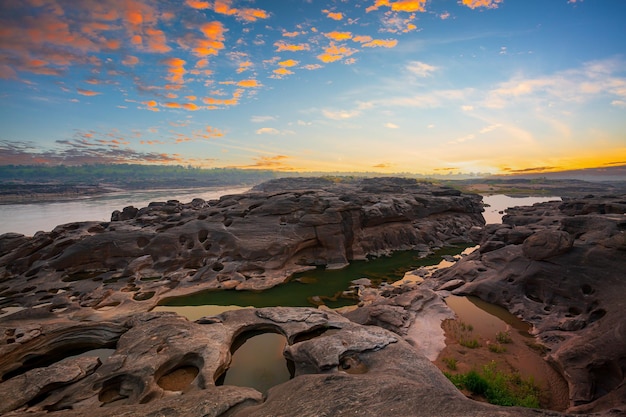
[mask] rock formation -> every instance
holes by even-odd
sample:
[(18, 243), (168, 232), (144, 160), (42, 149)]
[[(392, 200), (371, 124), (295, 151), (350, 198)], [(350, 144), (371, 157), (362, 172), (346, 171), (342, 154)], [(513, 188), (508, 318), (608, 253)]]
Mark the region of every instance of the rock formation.
[(626, 195), (610, 197), (592, 197), (536, 204), (531, 207), (518, 207), (508, 210), (501, 225), (489, 225), (485, 228), (479, 249), (450, 268), (437, 272), (428, 285), (441, 288), (453, 289), (452, 294), (475, 295), (486, 301), (500, 305), (532, 324), (537, 337), (549, 350), (546, 359), (559, 369), (569, 383), (571, 411), (618, 410), (626, 414), (626, 297)]
[[(395, 334), (378, 327), (358, 325), (335, 313), (306, 308), (243, 309), (191, 322), (172, 313), (140, 313), (121, 321), (90, 324), (92, 333), (102, 330), (100, 345), (92, 339), (83, 339), (86, 326), (57, 322), (60, 334), (40, 336), (57, 340), (57, 344), (40, 343), (37, 336), (28, 342), (4, 345), (0, 374), (11, 377), (0, 384), (0, 412), (7, 416), (43, 416), (60, 411), (59, 415), (69, 417), (89, 415), (93, 417), (126, 416), (308, 416), (357, 414), (364, 416), (397, 415), (414, 416), (556, 416), (561, 414), (527, 409), (498, 407), (469, 400), (458, 391), (429, 360)], [(222, 385), (216, 382), (229, 365), (231, 349), (239, 337), (251, 332), (278, 332), (289, 340), (284, 355), (293, 365), (294, 378), (270, 389), (266, 397), (252, 388)], [(114, 343), (115, 352), (101, 361), (93, 357), (67, 357), (62, 353), (84, 343), (95, 346), (110, 346), (107, 341)], [(37, 353), (55, 362), (46, 368), (27, 369), (35, 345)], [(173, 382), (165, 382), (173, 375), (177, 375)], [(6, 334), (7, 324), (2, 324)]]
[(340, 183), (319, 179), (280, 179), (263, 184), (244, 194), (225, 196), (218, 200), (207, 202), (197, 199), (186, 205), (176, 201), (153, 203), (142, 209), (130, 207), (113, 213), (111, 223), (85, 222), (60, 225), (50, 233), (39, 232), (33, 238), (9, 233), (0, 237), (0, 307), (15, 306), (26, 310), (14, 313), (14, 317), (34, 318), (52, 315), (96, 320), (131, 311), (148, 311), (161, 299), (206, 289), (265, 289), (281, 283), (294, 273), (324, 265), (329, 268), (340, 268), (350, 261), (404, 249), (428, 250), (449, 243), (468, 242), (471, 228), (484, 225), (480, 196), (462, 194), (455, 190), (404, 179), (370, 179)]
[[(207, 289), (261, 289), (276, 285), (295, 272), (322, 265), (338, 268), (350, 261), (403, 249), (429, 250), (448, 243), (467, 242), (482, 235), (481, 197), (410, 180), (388, 178), (336, 182), (320, 179), (273, 180), (244, 194), (208, 201), (153, 203), (142, 209), (129, 207), (113, 213), (111, 222), (70, 223), (31, 237), (14, 234), (0, 235), (0, 415), (10, 416), (192, 416), (283, 416), (358, 415), (485, 416), (558, 416), (556, 412), (498, 407), (466, 399), (424, 355), (431, 348), (414, 337), (417, 314), (445, 316), (440, 300), (428, 285), (412, 290), (386, 293), (348, 317), (374, 326), (364, 326), (335, 313), (311, 308), (269, 308), (232, 311), (191, 322), (172, 313), (149, 312), (162, 299)], [(550, 359), (575, 378), (590, 377), (591, 397), (584, 397), (584, 385), (573, 385), (573, 399), (595, 400), (604, 390), (612, 391), (597, 403), (623, 389), (623, 349), (618, 346), (623, 326), (617, 315), (622, 304), (619, 272), (624, 260), (623, 215), (596, 215), (601, 206), (605, 213), (620, 212), (623, 203), (606, 201), (602, 204), (581, 206), (546, 207), (547, 221), (528, 215), (517, 223), (509, 216), (506, 225), (485, 231), (481, 251), (455, 267), (456, 273), (437, 278), (447, 288), (476, 293), (518, 311), (526, 306), (531, 317), (552, 319), (551, 326), (535, 324), (542, 339), (553, 348)], [(251, 332), (272, 332), (284, 335), (288, 342), (283, 355), (293, 368), (293, 378), (270, 389), (266, 396), (251, 388), (220, 384), (220, 376), (228, 369), (234, 348)], [(520, 260), (545, 266), (548, 273), (520, 283), (524, 296), (505, 292), (490, 270), (518, 266)], [(591, 266), (583, 281), (554, 284), (546, 282), (563, 269), (574, 275)], [(496, 265), (509, 252), (514, 254), (509, 265)], [(484, 272), (487, 291), (477, 284)], [(562, 315), (549, 316), (547, 306)], [(603, 270), (605, 282), (595, 282)], [(585, 342), (579, 350), (575, 337)], [(106, 350), (97, 357), (93, 349)]]

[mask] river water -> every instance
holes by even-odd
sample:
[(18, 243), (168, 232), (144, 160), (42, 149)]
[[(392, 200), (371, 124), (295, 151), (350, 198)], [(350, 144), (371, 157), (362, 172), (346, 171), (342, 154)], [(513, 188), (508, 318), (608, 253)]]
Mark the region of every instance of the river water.
[(210, 188), (198, 188), (170, 190), (152, 190), (146, 191), (138, 190), (113, 192), (106, 195), (83, 197), (68, 201), (28, 203), (0, 205), (0, 234), (11, 232), (32, 236), (38, 231), (50, 231), (58, 225), (74, 222), (87, 221), (110, 221), (112, 212), (131, 205), (140, 208), (145, 207), (151, 202), (158, 201), (177, 200), (183, 203), (188, 203), (195, 198), (201, 198), (205, 200), (217, 199), (222, 195), (243, 193), (251, 187), (212, 187)]

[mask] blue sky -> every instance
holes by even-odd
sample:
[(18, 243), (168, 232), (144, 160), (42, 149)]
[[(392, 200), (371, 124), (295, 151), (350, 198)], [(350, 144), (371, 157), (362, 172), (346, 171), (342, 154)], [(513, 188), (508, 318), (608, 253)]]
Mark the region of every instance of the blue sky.
[(353, 171), (434, 173), (479, 172), (506, 173), (626, 165), (626, 2), (613, 0), (460, 0), (365, 0), (361, 1), (231, 0), (9, 0), (0, 3), (0, 164), (33, 163), (139, 163), (309, 171)]

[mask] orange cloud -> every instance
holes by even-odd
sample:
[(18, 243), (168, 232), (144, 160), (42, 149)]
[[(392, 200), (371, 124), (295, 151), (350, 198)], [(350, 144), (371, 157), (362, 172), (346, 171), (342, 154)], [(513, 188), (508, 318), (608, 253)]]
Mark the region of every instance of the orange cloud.
[(249, 69), (253, 66), (253, 63), (250, 61), (243, 61), (245, 62), (240, 62), (236, 72), (239, 73), (241, 73)]
[(350, 32), (340, 32), (335, 31), (324, 34), (326, 37), (334, 40), (337, 41), (347, 40), (352, 38), (352, 33)]
[(224, 35), (225, 29), (221, 22), (217, 21), (214, 21), (205, 23), (200, 27), (200, 31), (205, 35), (205, 39), (195, 39), (195, 46), (193, 50), (196, 55), (201, 57), (209, 55), (217, 55), (220, 50), (224, 49)]
[(472, 9), (479, 8), (477, 7), (493, 8), (497, 8), (499, 3), (500, 3), (504, 0), (462, 0), (462, 4)]
[[(217, 106), (233, 106), (238, 104), (240, 98), (243, 93), (243, 89), (238, 89), (233, 93), (232, 98), (226, 99), (217, 98), (213, 97), (206, 97), (201, 100), (208, 105), (207, 109), (215, 109), (220, 108)], [(217, 92), (218, 94), (222, 94), (221, 92)]]
[(193, 103), (185, 103), (181, 106), (187, 110), (192, 111), (197, 111), (197, 110), (201, 109), (201, 107)]
[(362, 43), (369, 42), (373, 39), (371, 36), (363, 35), (359, 35), (352, 38), (353, 41)]
[(242, 80), (237, 83), (238, 86), (248, 88), (260, 87), (261, 86), (256, 79), (248, 79), (246, 80)]
[(278, 63), (279, 66), (286, 67), (291, 67), (295, 66), (300, 62), (292, 59), (287, 59), (289, 60), (282, 61)]
[(331, 12), (328, 10), (323, 10), (324, 13), (326, 13), (327, 17), (334, 20), (342, 20), (343, 18), (343, 14), (339, 12)]
[(183, 77), (186, 72), (184, 66), (187, 62), (179, 58), (172, 57), (167, 59), (162, 62), (168, 66), (168, 73), (170, 74), (166, 79), (172, 83), (179, 84), (184, 83)]
[(82, 95), (87, 96), (95, 96), (101, 94), (100, 92), (78, 88), (77, 87), (77, 92)]
[(391, 9), (394, 11), (414, 12), (418, 11), (423, 12), (425, 11), (424, 5), (427, 0), (400, 0), (391, 4)]
[(359, 51), (342, 45), (337, 45), (332, 41), (329, 46), (325, 48), (324, 52), (316, 57), (323, 62), (328, 63), (337, 61), (349, 56)]
[(275, 69), (273, 72), (276, 74), (281, 75), (279, 76), (294, 74), (294, 72), (285, 68), (281, 67), (282, 68)]
[(388, 0), (376, 0), (375, 4), (365, 9), (367, 13), (378, 9), (383, 6), (390, 7), (392, 11), (411, 12), (425, 12), (424, 4), (429, 0), (399, 0), (392, 3)]
[(207, 9), (211, 6), (210, 5), (209, 3), (205, 1), (193, 0), (186, 0), (186, 4), (190, 7), (201, 10), (203, 9)]
[(303, 32), (295, 31), (293, 32), (284, 32), (283, 31), (282, 36), (287, 37), (295, 37), (299, 35), (305, 33)]
[(148, 100), (150, 101), (145, 101), (141, 103), (147, 106), (146, 108), (149, 110), (157, 112), (159, 111), (159, 108), (157, 107), (158, 103), (154, 100)]
[(133, 66), (139, 63), (139, 59), (135, 56), (129, 55), (123, 60), (122, 59), (122, 64), (128, 66)]
[(231, 8), (232, 0), (215, 0), (214, 7), (214, 11), (217, 13), (227, 15), (234, 15), (238, 18), (247, 21), (251, 22), (255, 21), (259, 19), (264, 19), (269, 17), (268, 13), (261, 9), (245, 8), (243, 9)]
[(310, 46), (307, 44), (289, 44), (283, 41), (278, 41), (273, 44), (277, 47), (276, 52), (287, 51), (306, 51), (310, 50)]
[(394, 39), (384, 40), (379, 39), (375, 39), (371, 41), (362, 45), (364, 47), (379, 47), (392, 48), (396, 46), (398, 42), (398, 41)]
[(262, 156), (257, 158), (253, 158), (256, 162), (250, 165), (230, 167), (230, 168), (253, 169), (269, 169), (281, 171), (291, 171), (295, 170), (295, 168), (285, 163), (285, 160), (289, 159), (289, 157), (285, 155), (277, 155), (275, 156)]
[(181, 104), (177, 102), (167, 102), (163, 104), (165, 107), (172, 108), (182, 108), (182, 104)]

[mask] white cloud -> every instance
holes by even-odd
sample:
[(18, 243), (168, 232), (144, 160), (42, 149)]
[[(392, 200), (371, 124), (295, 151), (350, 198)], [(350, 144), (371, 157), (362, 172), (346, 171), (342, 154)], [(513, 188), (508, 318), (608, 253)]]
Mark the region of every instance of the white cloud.
[(547, 101), (551, 103), (564, 102), (582, 103), (591, 99), (606, 98), (609, 102), (626, 100), (626, 78), (622, 76), (624, 64), (623, 60), (617, 59), (607, 59), (607, 60), (587, 62), (581, 67), (566, 70), (535, 78), (526, 78), (518, 76), (500, 84), (486, 94), (485, 106), (495, 108), (502, 108), (518, 100), (538, 100)]
[(280, 134), (280, 131), (279, 130), (274, 128), (265, 127), (257, 130), (256, 129), (256, 134), (265, 134), (276, 135)]
[(502, 126), (501, 124), (494, 124), (487, 126), (480, 130), (479, 133), (483, 134), (494, 130)]
[(391, 122), (385, 124), (385, 127), (392, 129), (398, 129), (399, 127), (399, 126), (393, 123), (389, 123)]
[(413, 74), (419, 77), (428, 77), (439, 68), (419, 61), (411, 61), (406, 67), (407, 70)]
[(254, 123), (261, 123), (269, 121), (272, 121), (276, 119), (274, 116), (256, 116), (256, 115), (251, 117), (250, 121)]
[(470, 111), (474, 110), (474, 106), (470, 105), (465, 105), (461, 106), (461, 108), (463, 111)]
[(618, 107), (626, 107), (626, 101), (622, 100), (615, 100), (611, 102), (611, 105)]
[(352, 118), (357, 116), (361, 113), (357, 110), (350, 110), (352, 111), (345, 110), (341, 110), (333, 111), (324, 109), (322, 112), (324, 116), (330, 119), (337, 120), (344, 120)]

